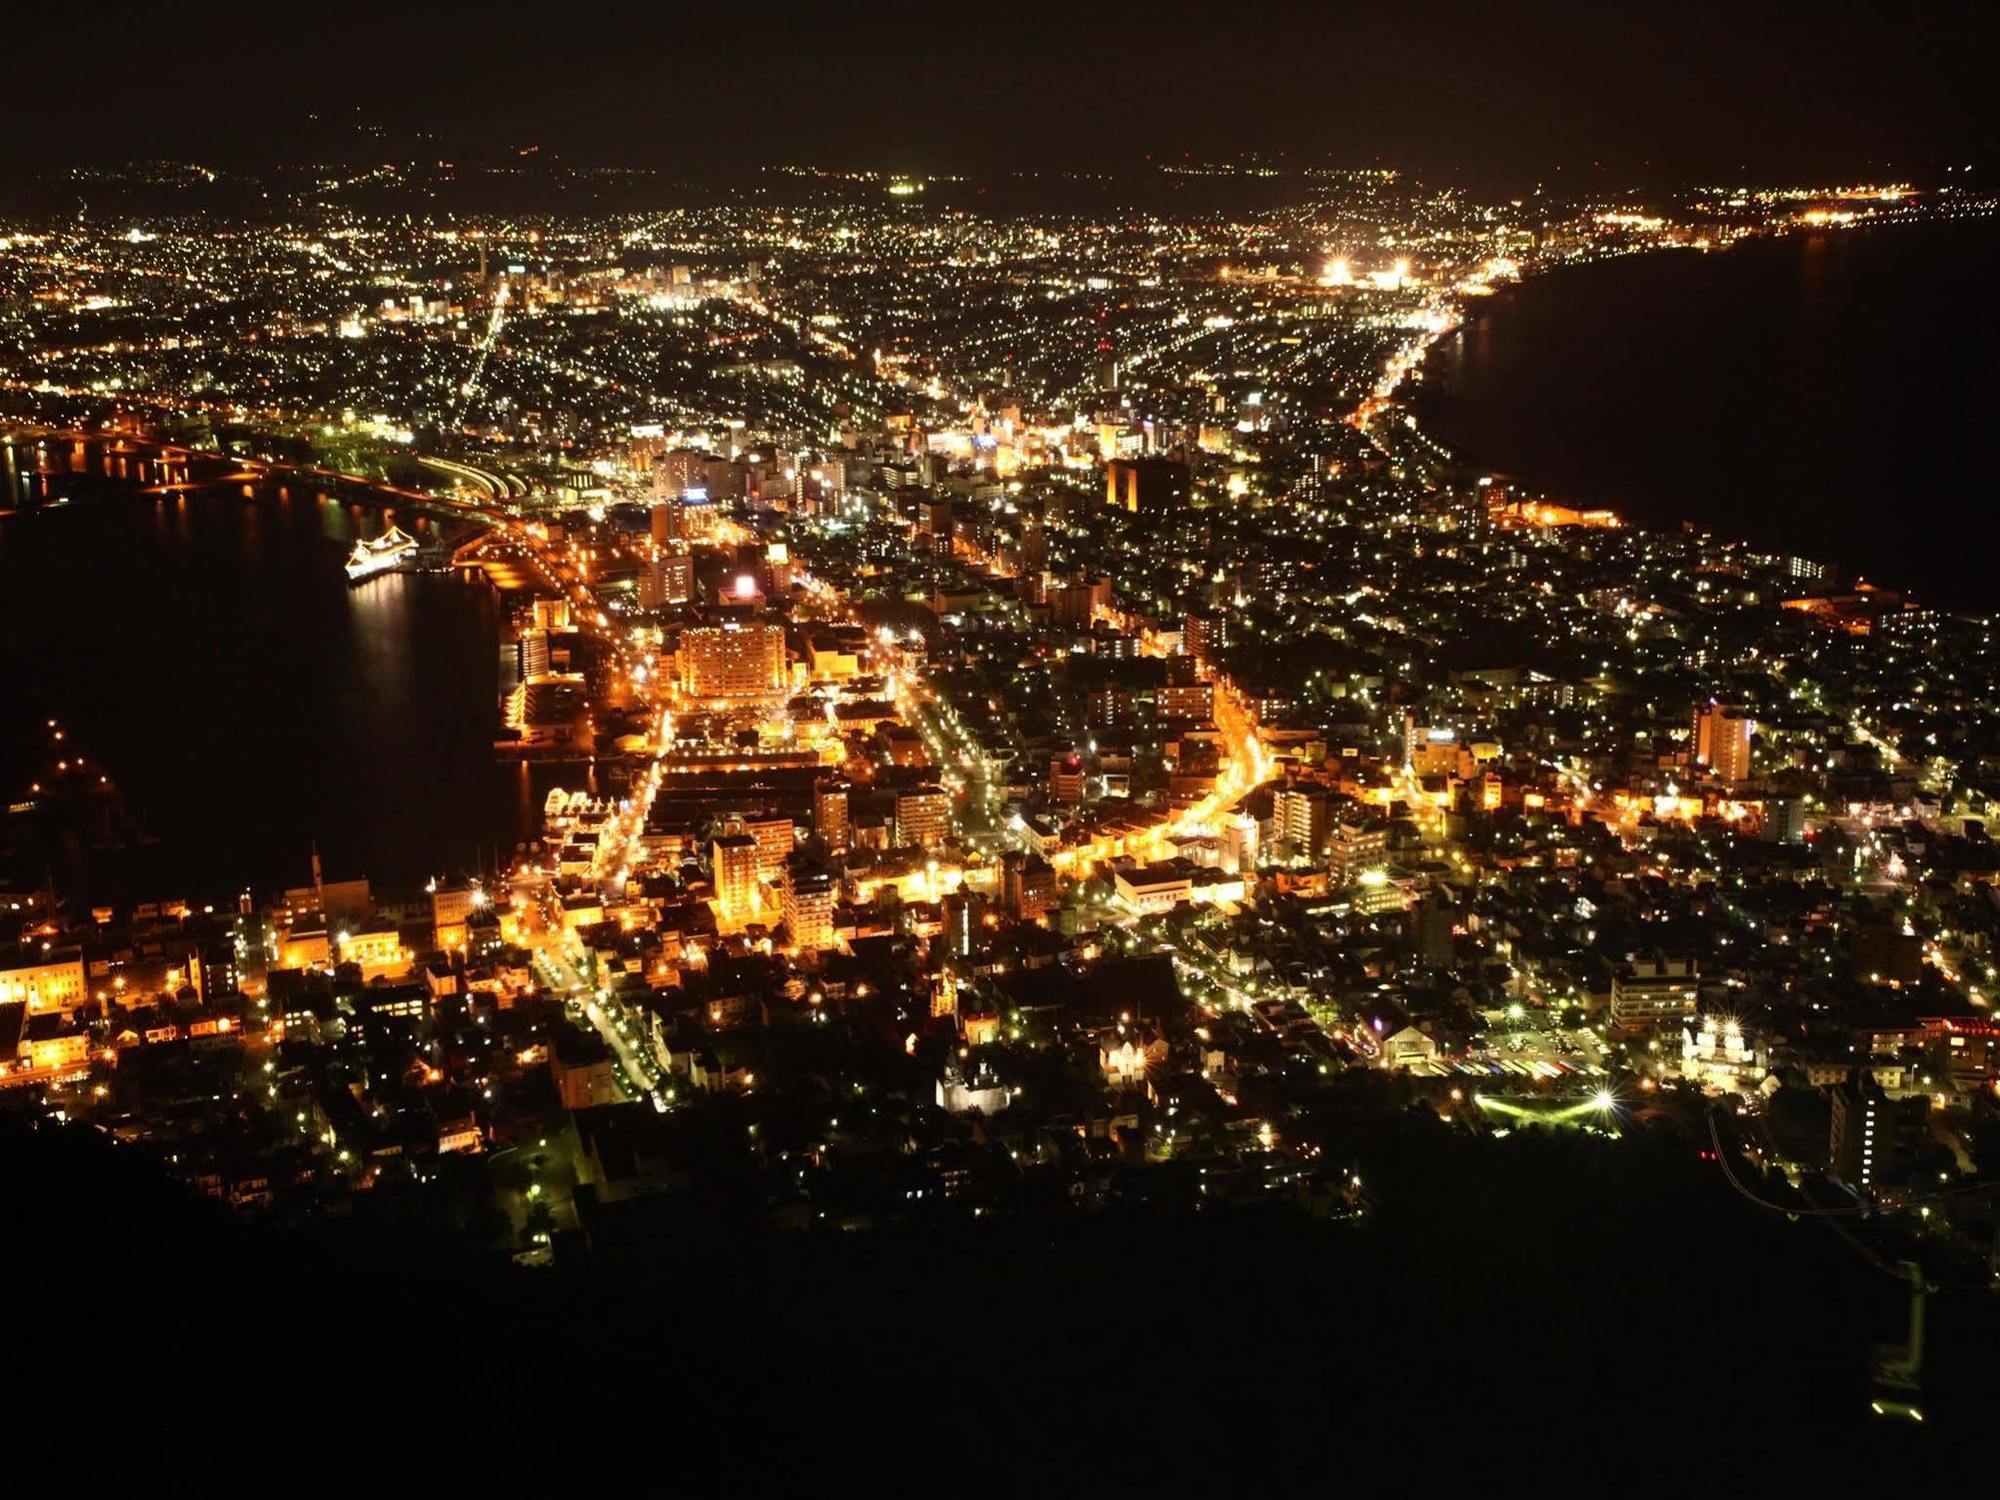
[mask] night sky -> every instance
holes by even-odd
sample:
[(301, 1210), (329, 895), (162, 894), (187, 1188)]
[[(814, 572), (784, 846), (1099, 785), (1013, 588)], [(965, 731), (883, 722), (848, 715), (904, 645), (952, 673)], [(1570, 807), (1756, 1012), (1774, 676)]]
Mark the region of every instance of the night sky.
[(499, 159), (528, 144), (576, 163), (638, 165), (696, 178), (784, 162), (900, 170), (1116, 170), (1161, 156), (1219, 157), (1247, 150), (1355, 164), (1381, 160), (1470, 181), (1527, 182), (1561, 171), (1671, 180), (1895, 170), (1921, 176), (1964, 163), (1990, 164), (1997, 126), (1992, 71), (1999, 30), (1990, 7), (1711, 4), (1475, 5), (1118, 4), (1089, 6), (664, 4), (453, 6), (92, 5), (10, 18), (10, 128), (0, 132), (0, 156), (16, 169), (170, 156), (248, 167), (301, 160)]

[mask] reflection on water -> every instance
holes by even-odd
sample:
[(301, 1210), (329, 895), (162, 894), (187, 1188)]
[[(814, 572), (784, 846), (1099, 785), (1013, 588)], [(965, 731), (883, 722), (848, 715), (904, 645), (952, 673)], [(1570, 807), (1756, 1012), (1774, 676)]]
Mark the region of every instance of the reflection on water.
[[(8, 662), (8, 727), (60, 715), (110, 768), (149, 827), (171, 841), (172, 875), (200, 894), (302, 881), (316, 840), (329, 876), (364, 874), (393, 885), (490, 864), (538, 826), (547, 785), (581, 779), (581, 768), (528, 767), (494, 760), (502, 605), (490, 588), (454, 575), (388, 574), (351, 587), (340, 566), (356, 539), (385, 529), (385, 514), (309, 488), (235, 485), (147, 493), (145, 488), (187, 479), (133, 455), (92, 456), (67, 444), (8, 448), (0, 464), (29, 507), (0, 517), (0, 658)], [(402, 512), (394, 519), (422, 541), (436, 536), (436, 522)]]

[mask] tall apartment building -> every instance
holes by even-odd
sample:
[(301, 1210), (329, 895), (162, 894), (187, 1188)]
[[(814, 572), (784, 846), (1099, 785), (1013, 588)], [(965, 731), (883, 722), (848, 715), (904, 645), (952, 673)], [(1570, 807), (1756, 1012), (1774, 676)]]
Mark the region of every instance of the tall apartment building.
[(1316, 787), (1284, 787), (1275, 794), (1273, 805), (1273, 839), (1295, 858), (1315, 862), (1326, 848), (1331, 828), (1330, 806), (1324, 789)]
[(897, 844), (934, 849), (943, 843), (949, 830), (949, 796), (940, 787), (928, 786), (899, 792), (896, 798), (895, 825)]
[(815, 954), (834, 947), (834, 913), (836, 886), (831, 874), (816, 864), (794, 857), (784, 866), (781, 899), (783, 920), (798, 951), (803, 954)]
[(1613, 1030), (1638, 1033), (1677, 1028), (1696, 1015), (1699, 983), (1698, 966), (1693, 959), (1639, 958), (1614, 967), (1608, 1018)]
[(1002, 905), (1019, 920), (1039, 922), (1058, 905), (1058, 887), (1056, 874), (1049, 862), (1037, 856), (1016, 850), (1007, 852), (1003, 857)]
[(1106, 501), (1112, 508), (1135, 512), (1155, 513), (1183, 508), (1189, 503), (1192, 488), (1191, 471), (1187, 464), (1167, 458), (1115, 459), (1106, 465)]
[(786, 691), (786, 654), (783, 628), (775, 624), (742, 624), (730, 622), (723, 625), (691, 627), (681, 634), (678, 659), (682, 691), (689, 697), (699, 699), (770, 696)]
[(753, 914), (759, 906), (759, 851), (757, 841), (746, 834), (725, 834), (713, 840), (711, 847), (711, 869), (717, 903), (723, 916), (741, 918)]
[(815, 783), (813, 795), (813, 820), (815, 832), (828, 847), (837, 852), (844, 852), (850, 845), (849, 794), (846, 783), (831, 779), (821, 779)]
[(1228, 643), (1226, 617), (1216, 613), (1198, 611), (1189, 613), (1183, 620), (1181, 648), (1184, 654), (1205, 665), (1212, 665)]
[(1052, 757), (1050, 768), (1050, 801), (1063, 805), (1078, 806), (1083, 802), (1085, 789), (1085, 768), (1081, 756), (1073, 753)]
[(1725, 783), (1739, 783), (1749, 779), (1751, 766), (1751, 740), (1756, 724), (1743, 710), (1721, 705), (1711, 705), (1695, 714), (1696, 761), (1710, 768)]
[(756, 842), (758, 850), (758, 875), (763, 882), (776, 884), (796, 846), (795, 821), (790, 815), (772, 814), (744, 818), (741, 830)]
[(1899, 1181), (1903, 1178), (1899, 1121), (1889, 1098), (1864, 1070), (1831, 1092), (1830, 1164), (1834, 1177), (1859, 1195), (1868, 1196), (1881, 1186)]
[(638, 579), (638, 595), (641, 608), (658, 609), (671, 605), (686, 603), (693, 598), (694, 576), (692, 555), (672, 552), (649, 559), (642, 567)]
[(1381, 819), (1363, 818), (1335, 820), (1329, 831), (1327, 842), (1328, 864), (1331, 882), (1337, 886), (1351, 884), (1371, 869), (1380, 869), (1387, 861), (1388, 827)]

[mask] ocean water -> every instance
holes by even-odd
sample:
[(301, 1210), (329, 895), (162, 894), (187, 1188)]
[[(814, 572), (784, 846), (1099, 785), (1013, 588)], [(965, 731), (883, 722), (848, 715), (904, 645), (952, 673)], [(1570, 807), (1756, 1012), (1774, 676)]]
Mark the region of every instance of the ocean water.
[(1723, 253), (1663, 252), (1561, 270), (1495, 297), (1432, 353), (1417, 404), (1422, 423), (1471, 459), (1562, 498), (1616, 507), (1635, 523), (1673, 529), (1683, 522), (1839, 564), (1845, 572), (1952, 608), (2000, 610), (2000, 586), (1980, 540), (1996, 496), (1991, 380), (2000, 312), (1990, 281), (2000, 258), (2000, 221), (1984, 219), (1808, 234), (1752, 242)]

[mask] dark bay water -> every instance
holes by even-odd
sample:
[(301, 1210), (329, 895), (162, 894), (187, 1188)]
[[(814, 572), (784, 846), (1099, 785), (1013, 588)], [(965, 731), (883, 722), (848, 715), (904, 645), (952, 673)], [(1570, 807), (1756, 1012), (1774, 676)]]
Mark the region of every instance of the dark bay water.
[[(147, 495), (138, 462), (60, 446), (38, 456), (30, 445), (14, 450), (10, 479), (27, 507), (0, 516), (0, 659), (7, 663), (4, 718), (10, 798), (33, 746), (23, 744), (52, 716), (69, 726), (70, 741), (107, 768), (147, 831), (163, 840), (144, 860), (145, 895), (223, 896), (244, 883), (262, 890), (307, 881), (314, 840), (329, 879), (365, 874), (387, 886), (411, 886), (431, 874), (475, 870), (539, 822), (539, 776), (493, 758), (502, 602), (487, 586), (445, 574), (386, 575), (350, 588), (340, 565), (356, 539), (385, 529), (384, 513), (305, 485), (223, 486)], [(398, 513), (397, 524), (426, 540), (437, 522)]]
[(1471, 458), (1557, 496), (1618, 508), (1637, 524), (1674, 528), (1684, 520), (1769, 547), (1833, 561), (1855, 575), (1961, 609), (2000, 610), (2000, 584), (1977, 539), (1996, 498), (1991, 380), (2000, 307), (1990, 282), (2000, 255), (2000, 223), (1989, 219), (1814, 234), (1753, 242), (1724, 253), (1667, 252), (1562, 270), (1498, 296), (1431, 355), (1418, 408), (1426, 426)]

